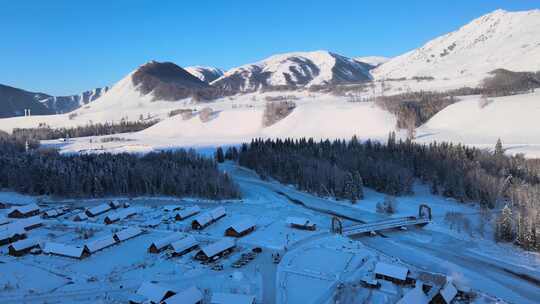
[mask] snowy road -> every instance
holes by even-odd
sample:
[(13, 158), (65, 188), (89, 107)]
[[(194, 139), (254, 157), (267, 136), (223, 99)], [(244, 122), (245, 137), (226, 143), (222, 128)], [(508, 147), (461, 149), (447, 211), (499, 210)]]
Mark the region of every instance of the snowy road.
[[(444, 233), (429, 230), (429, 226), (424, 229), (385, 233), (384, 237), (365, 237), (360, 240), (367, 246), (387, 255), (396, 257), (407, 263), (422, 269), (444, 273), (468, 285), (474, 289), (500, 298), (511, 303), (540, 303), (540, 287), (534, 280), (540, 277), (540, 273), (525, 266), (507, 262), (503, 262), (476, 252), (481, 250), (477, 244), (456, 239)], [(225, 164), (221, 167), (228, 172), (239, 185), (246, 198), (258, 198), (270, 202), (281, 201), (286, 199), (281, 193), (300, 201), (312, 210), (319, 210), (354, 218), (363, 221), (371, 221), (382, 218), (380, 215), (364, 211), (336, 202), (316, 197), (277, 183), (262, 181), (252, 171), (229, 164)], [(530, 276), (533, 280), (517, 275), (521, 273)]]

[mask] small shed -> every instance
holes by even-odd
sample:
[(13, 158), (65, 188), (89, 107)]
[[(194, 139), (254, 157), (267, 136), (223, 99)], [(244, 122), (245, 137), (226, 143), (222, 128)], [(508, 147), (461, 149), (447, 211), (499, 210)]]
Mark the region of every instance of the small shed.
[(113, 235), (106, 235), (108, 236), (101, 237), (92, 241), (88, 242), (85, 246), (88, 251), (92, 254), (93, 254), (108, 247), (112, 246), (116, 244), (116, 240), (114, 239)]
[(40, 209), (38, 205), (33, 203), (34, 204), (30, 204), (21, 206), (16, 206), (12, 207), (10, 211), (8, 213), (8, 217), (13, 218), (26, 218), (38, 215), (40, 211)]
[(251, 295), (236, 294), (230, 293), (213, 293), (211, 300), (211, 304), (254, 304), (255, 302), (255, 297)]
[(164, 304), (201, 304), (203, 300), (203, 295), (199, 289), (194, 286), (191, 287), (187, 289), (186, 289), (167, 299), (162, 302)]
[(201, 250), (195, 255), (195, 259), (204, 261), (207, 260), (215, 260), (233, 251), (236, 245), (234, 240), (229, 238), (225, 238), (213, 243), (201, 248)]
[(105, 213), (112, 209), (111, 208), (109, 204), (101, 204), (92, 208), (87, 209), (85, 212), (88, 217), (95, 217)]
[(38, 239), (34, 238), (27, 238), (29, 239), (20, 240), (8, 246), (8, 250), (9, 254), (10, 255), (18, 257), (22, 256), (26, 254), (35, 248), (40, 248), (40, 242)]
[(198, 247), (199, 243), (193, 236), (188, 236), (184, 238), (175, 242), (171, 243), (171, 246), (173, 251), (172, 255), (175, 256), (181, 256), (186, 254)]
[(199, 206), (195, 205), (184, 209), (177, 212), (174, 215), (175, 220), (178, 221), (184, 220), (199, 213), (200, 213), (201, 210)]
[(21, 219), (9, 225), (18, 225), (27, 231), (37, 228), (43, 225), (43, 221), (41, 217), (37, 215), (32, 217)]
[(0, 202), (0, 209), (6, 209), (10, 207), (10, 204), (9, 204), (5, 202)]
[(10, 225), (3, 226), (0, 230), (0, 246), (8, 244), (26, 238), (26, 231), (22, 228), (18, 226), (14, 226)]
[(88, 217), (85, 212), (82, 212), (74, 216), (73, 221), (79, 222), (84, 221), (85, 221), (89, 218)]
[(177, 241), (183, 238), (184, 237), (182, 234), (178, 233), (174, 233), (162, 239), (152, 242), (148, 249), (149, 253), (158, 253), (164, 250), (169, 247), (172, 243)]
[(124, 229), (115, 233), (114, 233), (113, 237), (116, 241), (117, 242), (122, 242), (140, 235), (143, 233), (143, 230), (134, 227), (131, 227)]
[(256, 226), (255, 222), (252, 218), (248, 218), (234, 223), (232, 224), (226, 229), (225, 234), (227, 236), (237, 237), (241, 237), (246, 235), (254, 231)]
[(135, 304), (144, 303), (148, 303), (157, 304), (175, 295), (177, 293), (173, 290), (153, 283), (145, 282), (139, 288), (136, 292), (136, 296), (131, 299), (129, 303), (137, 303)]
[(307, 218), (295, 217), (288, 217), (286, 220), (287, 224), (291, 226), (293, 228), (299, 229), (312, 231), (316, 230), (316, 224), (312, 222), (308, 219)]
[(395, 283), (399, 284), (403, 284), (408, 282), (408, 278), (409, 270), (405, 267), (397, 265), (384, 263), (385, 262), (378, 262), (375, 267), (374, 273), (377, 279), (383, 279)]
[(110, 208), (115, 209), (121, 208), (122, 206), (122, 204), (116, 200), (112, 200), (114, 201), (110, 201), (109, 204)]
[(224, 207), (218, 207), (199, 215), (192, 221), (192, 228), (197, 230), (201, 230), (215, 222), (220, 219), (226, 216), (226, 212)]
[(90, 252), (86, 246), (74, 246), (51, 242), (47, 242), (44, 247), (43, 251), (48, 254), (66, 257), (78, 259), (82, 259), (86, 257), (90, 256)]
[(127, 208), (120, 211), (109, 214), (105, 217), (104, 222), (108, 225), (133, 216), (137, 215), (138, 211), (139, 211), (138, 208)]

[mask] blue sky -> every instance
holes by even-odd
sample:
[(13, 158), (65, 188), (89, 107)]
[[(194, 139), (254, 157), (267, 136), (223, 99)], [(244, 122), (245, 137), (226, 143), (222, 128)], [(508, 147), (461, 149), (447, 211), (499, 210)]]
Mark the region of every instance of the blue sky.
[(148, 1), (136, 0), (82, 1), (0, 0), (0, 83), (34, 91), (39, 91), (55, 95), (74, 94), (87, 89), (113, 84), (138, 66), (150, 60), (173, 61), (181, 66), (196, 65), (210, 65), (226, 69), (259, 60), (276, 53), (325, 49), (349, 56), (377, 55), (394, 56), (419, 46), (437, 36), (454, 30), (473, 19), (498, 8), (513, 10), (540, 8), (539, 0), (501, 0), (409, 1), (312, 0), (308, 1), (298, 0), (248, 0)]

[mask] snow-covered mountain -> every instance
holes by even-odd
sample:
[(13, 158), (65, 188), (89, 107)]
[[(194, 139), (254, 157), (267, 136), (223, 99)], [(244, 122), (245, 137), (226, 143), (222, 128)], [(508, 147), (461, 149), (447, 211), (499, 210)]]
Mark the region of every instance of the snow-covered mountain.
[(391, 60), (392, 59), (388, 57), (378, 56), (367, 56), (363, 57), (358, 57), (352, 58), (355, 60), (361, 62), (366, 63), (375, 67), (377, 67)]
[(189, 66), (191, 67), (186, 67), (185, 70), (187, 71), (204, 82), (209, 83), (210, 83), (215, 80), (222, 76), (224, 73), (221, 69), (213, 67), (199, 66)]
[(371, 72), (375, 78), (382, 79), (421, 76), (430, 76), (439, 79), (463, 79), (465, 83), (472, 85), (485, 77), (488, 72), (500, 68), (517, 71), (531, 71), (540, 70), (540, 10), (509, 12), (502, 10), (497, 10), (493, 12), (476, 19), (455, 31), (430, 41), (423, 46), (400, 56), (394, 58)]
[(142, 95), (147, 95), (151, 94), (154, 100), (158, 100), (175, 101), (195, 96), (203, 98), (210, 98), (214, 91), (208, 84), (172, 62), (163, 62), (151, 61), (141, 66), (134, 72), (130, 74), (131, 80), (137, 91)]
[(109, 89), (109, 87), (102, 88), (96, 88), (92, 90), (86, 91), (82, 93), (77, 95), (63, 96), (51, 96), (47, 98), (38, 101), (54, 113), (65, 113), (70, 112), (78, 108), (88, 104), (93, 101), (97, 99), (106, 93)]
[(312, 52), (300, 52), (275, 55), (261, 61), (229, 70), (221, 77), (211, 83), (212, 85), (225, 90), (236, 92), (248, 92), (268, 88), (286, 88), (308, 87), (319, 85), (349, 83), (356, 83), (370, 80), (369, 70), (371, 66), (337, 54), (326, 51), (316, 51)]
[(53, 96), (43, 93), (39, 93), (31, 92), (8, 86), (0, 85), (0, 117), (7, 117), (24, 115), (25, 109), (30, 109), (31, 115), (46, 115), (60, 113), (66, 113), (74, 110), (95, 100), (103, 95), (108, 89), (108, 87), (103, 88), (99, 88), (76, 95), (64, 96)]

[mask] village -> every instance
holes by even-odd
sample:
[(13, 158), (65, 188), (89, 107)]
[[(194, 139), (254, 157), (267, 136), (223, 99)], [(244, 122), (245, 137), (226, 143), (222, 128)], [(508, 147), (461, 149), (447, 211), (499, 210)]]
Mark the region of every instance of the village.
[[(416, 269), (367, 248), (355, 239), (377, 235), (378, 229), (387, 230), (419, 229), (430, 221), (424, 206), (417, 215), (405, 218), (408, 224), (399, 219), (372, 224), (362, 225), (283, 202), (239, 201), (217, 202), (194, 199), (142, 199), (129, 199), (58, 202), (43, 202), (20, 205), (4, 202), (0, 211), (0, 265), (8, 270), (0, 273), (0, 302), (5, 303), (61, 303), (68, 299), (91, 303), (101, 302), (108, 303), (297, 303), (303, 300), (312, 303), (342, 303), (378, 301), (401, 303), (469, 303), (476, 295), (471, 289), (456, 282), (444, 275)], [(309, 295), (301, 291), (307, 288), (313, 288)]]

